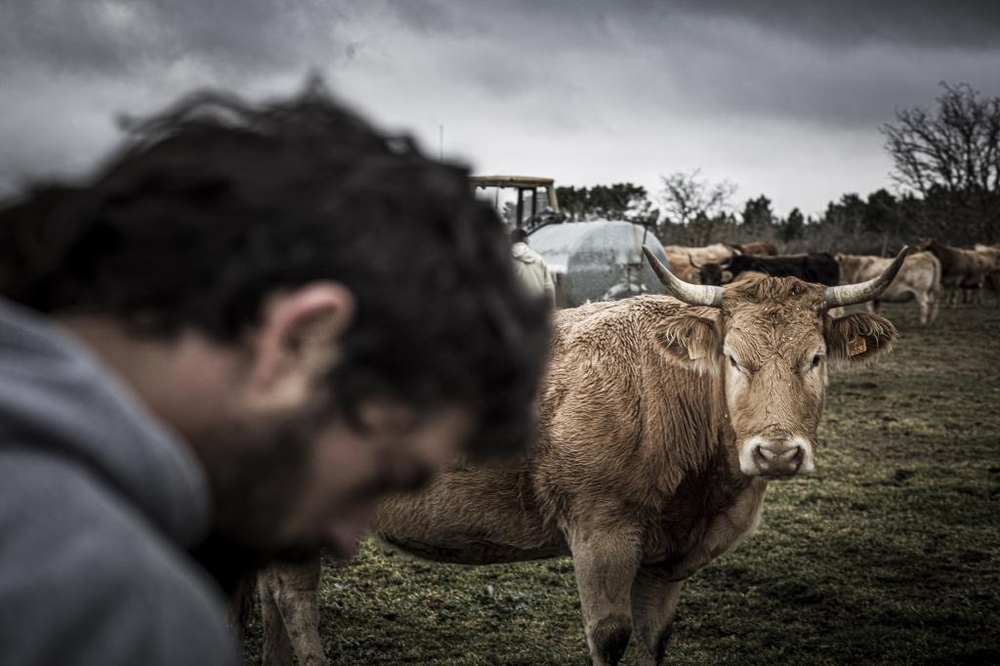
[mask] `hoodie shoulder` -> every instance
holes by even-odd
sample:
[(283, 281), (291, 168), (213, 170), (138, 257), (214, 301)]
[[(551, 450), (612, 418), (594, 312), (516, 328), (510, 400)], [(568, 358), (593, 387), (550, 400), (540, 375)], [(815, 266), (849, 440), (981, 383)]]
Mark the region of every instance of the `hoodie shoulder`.
[(225, 605), (217, 589), (200, 568), (139, 511), (88, 469), (60, 456), (11, 446), (0, 443), (0, 534), (4, 534), (4, 548), (0, 550), (0, 663), (155, 664), (238, 664), (238, 656), (226, 623)]
[(0, 442), (13, 436), (84, 465), (122, 493), (152, 521), (178, 541), (190, 545), (202, 539), (210, 524), (211, 502), (207, 477), (193, 452), (167, 424), (158, 420), (133, 390), (99, 360), (90, 348), (46, 317), (0, 298)]

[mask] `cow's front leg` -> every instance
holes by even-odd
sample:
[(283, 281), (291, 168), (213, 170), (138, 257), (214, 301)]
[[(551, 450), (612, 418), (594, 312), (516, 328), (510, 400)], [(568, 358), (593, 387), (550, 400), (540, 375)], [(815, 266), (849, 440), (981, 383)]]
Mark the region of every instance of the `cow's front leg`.
[(641, 553), (638, 539), (628, 533), (604, 531), (577, 533), (570, 536), (575, 575), (577, 580), (586, 635), (591, 657), (595, 666), (613, 666), (619, 662), (627, 646), (631, 633), (631, 588), (638, 569)]
[[(261, 573), (261, 584), (260, 591), (263, 604), (265, 593), (276, 607), (299, 666), (324, 666), (328, 663), (323, 652), (319, 629), (318, 591), (321, 569), (321, 558), (317, 555), (315, 559), (302, 564), (273, 566)], [(284, 663), (285, 654), (273, 653), (269, 655), (265, 653), (264, 665), (270, 666), (269, 658), (277, 659), (276, 663)], [(265, 635), (270, 636), (273, 630), (265, 626)]]
[(635, 579), (631, 591), (633, 630), (636, 639), (637, 653), (637, 662), (639, 666), (655, 666), (661, 663), (672, 629), (676, 609), (683, 581), (672, 579), (669, 571), (648, 567), (641, 567)]
[(261, 617), (263, 632), (263, 642), (261, 660), (262, 666), (294, 666), (293, 651), (281, 615), (271, 591), (266, 572), (262, 572), (258, 577), (257, 583), (261, 609)]

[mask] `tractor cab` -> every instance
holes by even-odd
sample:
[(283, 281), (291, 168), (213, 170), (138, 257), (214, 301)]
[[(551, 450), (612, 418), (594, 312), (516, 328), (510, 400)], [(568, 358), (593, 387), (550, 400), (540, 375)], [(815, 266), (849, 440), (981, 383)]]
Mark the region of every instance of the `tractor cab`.
[(550, 178), (506, 175), (475, 176), (470, 179), (477, 197), (490, 203), (506, 223), (513, 227), (523, 228), (529, 233), (545, 225), (566, 221), (559, 209), (554, 180)]
[(557, 307), (574, 307), (590, 301), (615, 300), (644, 293), (665, 293), (662, 285), (643, 255), (642, 246), (647, 244), (661, 262), (667, 263), (666, 254), (658, 239), (646, 227), (625, 221), (594, 220), (570, 222), (567, 215), (560, 211), (553, 179), (522, 176), (475, 176), (470, 179), (477, 197), (489, 202), (508, 225), (524, 229), (530, 236), (529, 245), (543, 257), (554, 277)]

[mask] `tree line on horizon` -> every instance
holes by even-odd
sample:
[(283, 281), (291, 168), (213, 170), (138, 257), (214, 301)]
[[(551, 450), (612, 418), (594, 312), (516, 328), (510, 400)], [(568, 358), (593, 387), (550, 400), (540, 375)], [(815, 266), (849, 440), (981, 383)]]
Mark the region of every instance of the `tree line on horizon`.
[(892, 252), (904, 244), (928, 237), (951, 245), (968, 245), (979, 242), (994, 243), (1000, 240), (1000, 97), (983, 97), (968, 84), (950, 85), (944, 82), (934, 111), (919, 107), (895, 111), (895, 121), (879, 127), (892, 162), (896, 194), (882, 187), (864, 196), (847, 192), (816, 217), (805, 217), (797, 207), (783, 218), (774, 213), (771, 200), (763, 194), (745, 201), (740, 211), (732, 203), (738, 186), (728, 181), (713, 183), (702, 177), (699, 169), (662, 176), (663, 186), (655, 203), (644, 187), (630, 183), (576, 187), (556, 187), (561, 211), (571, 220), (624, 220), (649, 226), (664, 244), (699, 246), (721, 241), (738, 243), (753, 240), (767, 240), (781, 244), (788, 251), (840, 251), (876, 254)]

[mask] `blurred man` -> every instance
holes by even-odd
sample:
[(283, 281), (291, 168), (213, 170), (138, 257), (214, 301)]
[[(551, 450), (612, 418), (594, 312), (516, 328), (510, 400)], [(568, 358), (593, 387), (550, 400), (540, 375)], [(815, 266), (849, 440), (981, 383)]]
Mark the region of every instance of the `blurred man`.
[(552, 306), (555, 302), (555, 287), (553, 278), (543, 257), (528, 246), (528, 235), (523, 228), (514, 228), (510, 233), (515, 270), (519, 278), (531, 294), (543, 297)]
[(0, 663), (189, 664), (236, 662), (219, 589), (187, 553), (209, 533), (236, 552), (270, 558), (327, 547), (344, 556), (352, 552), (378, 497), (418, 486), (460, 450), (479, 457), (513, 453), (526, 439), (546, 341), (545, 306), (524, 296), (512, 271), (501, 224), (488, 206), (474, 201), (464, 169), (427, 159), (406, 137), (385, 136), (337, 105), (316, 85), (296, 99), (256, 106), (218, 92), (192, 96), (155, 119), (133, 126), (130, 140), (103, 168), (83, 183), (37, 186), (0, 210), (0, 471)]

